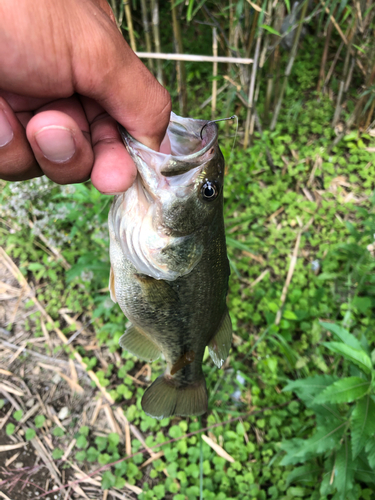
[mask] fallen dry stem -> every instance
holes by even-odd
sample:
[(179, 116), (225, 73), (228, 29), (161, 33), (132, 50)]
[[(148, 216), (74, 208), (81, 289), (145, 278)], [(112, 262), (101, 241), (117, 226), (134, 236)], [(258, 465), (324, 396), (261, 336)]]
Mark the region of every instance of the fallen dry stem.
[[(19, 269), (5, 251), (0, 246), (0, 255), (9, 270), (17, 280), (31, 298), (42, 315), (51, 325), (55, 325), (54, 321), (34, 295), (33, 291)], [(95, 373), (91, 370), (87, 370), (88, 375), (94, 382), (97, 387), (110, 404), (114, 404), (114, 400), (111, 396), (101, 384)], [(69, 348), (75, 358), (86, 371), (87, 367), (79, 353), (74, 350), (70, 345)], [(55, 332), (63, 343), (68, 346), (68, 339), (58, 327), (53, 326)]]
[(280, 307), (276, 315), (275, 323), (277, 326), (280, 322), (282, 315), (282, 311), (287, 295), (288, 290), (291, 282), (297, 261), (298, 253), (301, 237), (303, 232), (305, 232), (312, 223), (314, 219), (312, 217), (309, 222), (298, 232), (295, 245), (289, 267), (287, 276), (282, 292), (280, 300)]
[[(57, 468), (52, 457), (45, 448), (39, 438), (36, 436), (29, 441), (34, 447), (38, 455), (42, 460), (49, 471), (51, 475), (59, 486), (62, 487), (62, 484), (60, 478), (60, 472)], [(16, 410), (23, 410), (19, 404), (15, 400), (7, 391), (2, 388), (0, 390)], [(27, 427), (24, 424), (23, 426), (22, 426), (25, 433), (27, 431)]]

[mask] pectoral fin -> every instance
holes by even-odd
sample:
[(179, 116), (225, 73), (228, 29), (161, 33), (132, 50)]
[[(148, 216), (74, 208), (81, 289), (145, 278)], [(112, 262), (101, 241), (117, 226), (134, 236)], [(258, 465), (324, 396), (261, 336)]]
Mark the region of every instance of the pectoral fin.
[(148, 303), (154, 306), (158, 306), (161, 304), (176, 304), (179, 300), (178, 294), (174, 290), (166, 281), (160, 280), (147, 276), (143, 274), (136, 274), (135, 277), (142, 288), (143, 294)]
[(161, 353), (157, 345), (138, 329), (132, 325), (127, 328), (123, 336), (121, 337), (119, 342), (120, 346), (134, 355), (149, 362), (153, 361), (159, 357)]
[(110, 296), (111, 300), (115, 303), (117, 303), (117, 301), (115, 293), (115, 278), (112, 266), (110, 267), (109, 286)]
[(208, 347), (210, 355), (213, 361), (218, 368), (222, 366), (229, 353), (231, 345), (232, 335), (232, 330), (231, 319), (227, 310), (222, 321), (218, 330), (215, 335), (209, 343)]

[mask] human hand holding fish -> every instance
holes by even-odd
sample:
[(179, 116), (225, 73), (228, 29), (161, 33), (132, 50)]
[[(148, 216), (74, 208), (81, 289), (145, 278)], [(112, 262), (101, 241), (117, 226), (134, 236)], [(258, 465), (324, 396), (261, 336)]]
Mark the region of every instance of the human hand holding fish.
[[(123, 348), (149, 362), (163, 354), (168, 368), (145, 392), (142, 402), (145, 413), (157, 418), (175, 415), (199, 415), (207, 411), (207, 391), (202, 369), (203, 354), (207, 345), (213, 361), (221, 368), (230, 350), (232, 331), (226, 304), (229, 270), (226, 253), (223, 213), (224, 161), (218, 145), (217, 127), (215, 123), (170, 115), (170, 97), (130, 49), (117, 28), (113, 14), (106, 0), (40, 0), (36, 3), (19, 0), (16, 8), (12, 2), (0, 2), (0, 179), (21, 180), (44, 175), (61, 184), (81, 182), (89, 178), (100, 192), (116, 195), (109, 216), (111, 269), (110, 284), (111, 295), (131, 322), (120, 342)], [(121, 142), (117, 121), (126, 147)]]
[(106, 0), (39, 0), (35, 2), (20, 0), (16, 2), (0, 2), (0, 178), (8, 180), (23, 180), (45, 175), (59, 184), (82, 182), (90, 178), (97, 189), (106, 194), (124, 192), (132, 183), (136, 175), (135, 165), (124, 147), (117, 129), (118, 121), (136, 138), (157, 151), (163, 139), (170, 115), (170, 96), (151, 74), (130, 48), (117, 27), (113, 12)]

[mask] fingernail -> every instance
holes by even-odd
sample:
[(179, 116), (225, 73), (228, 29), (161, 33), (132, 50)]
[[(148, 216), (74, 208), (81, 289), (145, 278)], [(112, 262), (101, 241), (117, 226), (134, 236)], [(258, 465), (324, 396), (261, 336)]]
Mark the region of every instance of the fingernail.
[(8, 144), (13, 138), (14, 134), (10, 124), (5, 114), (1, 109), (0, 112), (0, 147), (2, 147)]
[(64, 127), (58, 126), (49, 126), (43, 128), (35, 134), (35, 139), (44, 156), (49, 160), (53, 162), (60, 163), (65, 162), (72, 158), (75, 152), (76, 148), (74, 140), (70, 130)]

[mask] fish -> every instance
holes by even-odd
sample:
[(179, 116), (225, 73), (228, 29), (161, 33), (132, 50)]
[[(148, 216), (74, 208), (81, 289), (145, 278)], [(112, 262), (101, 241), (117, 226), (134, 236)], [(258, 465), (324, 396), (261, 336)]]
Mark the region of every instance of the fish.
[(111, 265), (109, 287), (112, 300), (118, 304), (130, 323), (120, 341), (121, 348), (150, 363), (163, 355), (167, 366), (165, 372), (146, 389), (140, 404), (147, 415), (159, 419), (175, 415), (186, 416), (201, 415), (208, 410), (208, 398), (202, 363), (206, 345), (214, 363), (220, 368), (229, 354), (232, 336), (232, 326), (226, 302), (230, 270), (226, 249), (223, 208), (224, 159), (218, 144), (218, 129), (215, 122), (181, 117), (172, 112), (167, 132), (171, 146), (171, 154), (157, 152), (140, 143), (119, 126), (122, 139), (137, 168), (137, 179), (127, 191), (115, 196), (109, 213), (110, 257)]

